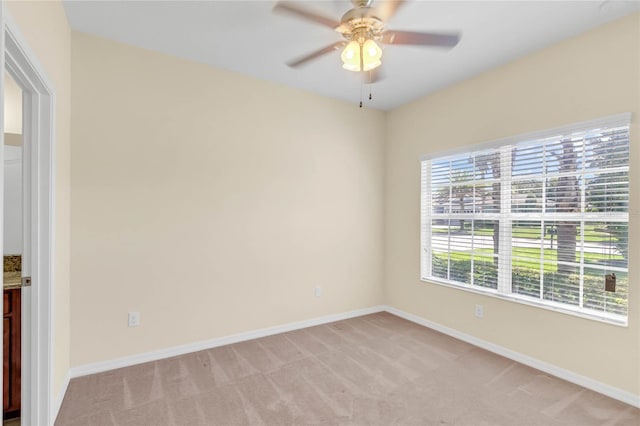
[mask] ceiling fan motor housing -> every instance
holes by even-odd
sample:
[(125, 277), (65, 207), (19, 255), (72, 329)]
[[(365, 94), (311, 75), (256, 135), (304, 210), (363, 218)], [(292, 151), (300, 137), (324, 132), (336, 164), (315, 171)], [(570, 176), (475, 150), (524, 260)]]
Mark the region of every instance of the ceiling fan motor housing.
[(367, 6), (363, 6), (352, 9), (345, 13), (341, 20), (341, 24), (336, 30), (342, 33), (347, 40), (358, 40), (362, 37), (369, 39), (380, 40), (384, 29), (384, 22), (376, 16), (377, 12), (374, 8)]

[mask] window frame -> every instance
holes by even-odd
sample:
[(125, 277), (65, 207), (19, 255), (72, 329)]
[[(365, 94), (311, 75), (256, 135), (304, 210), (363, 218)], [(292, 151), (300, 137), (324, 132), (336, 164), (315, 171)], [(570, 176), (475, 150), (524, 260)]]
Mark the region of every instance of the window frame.
[[(514, 145), (527, 146), (525, 144), (572, 133), (582, 132), (603, 127), (629, 126), (629, 161), (632, 157), (631, 148), (631, 113), (624, 113), (514, 136), (456, 149), (431, 153), (420, 158), (420, 197), (420, 280), (425, 282), (483, 295), (579, 317), (625, 327), (628, 325), (629, 305), (627, 300), (627, 315), (587, 310), (581, 307), (543, 299), (536, 299), (517, 293), (513, 293), (511, 279), (500, 279), (500, 275), (511, 274), (511, 248), (512, 222), (519, 219), (511, 214), (511, 185), (513, 178), (511, 173), (500, 173), (500, 212), (494, 214), (499, 222), (499, 247), (509, 247), (498, 252), (498, 281), (496, 289), (461, 283), (432, 275), (432, 266), (431, 225), (433, 218), (430, 182), (432, 161), (489, 150), (496, 150), (500, 152), (501, 164), (511, 170), (511, 152)], [(630, 226), (628, 209), (625, 223)], [(492, 214), (484, 214), (482, 219), (488, 219)], [(581, 283), (580, 298), (585, 284)], [(588, 213), (580, 212), (580, 219)], [(627, 262), (627, 272), (631, 266), (631, 262)], [(605, 222), (607, 213), (601, 213)], [(628, 236), (631, 232), (627, 227)], [(429, 185), (429, 190), (424, 189)]]

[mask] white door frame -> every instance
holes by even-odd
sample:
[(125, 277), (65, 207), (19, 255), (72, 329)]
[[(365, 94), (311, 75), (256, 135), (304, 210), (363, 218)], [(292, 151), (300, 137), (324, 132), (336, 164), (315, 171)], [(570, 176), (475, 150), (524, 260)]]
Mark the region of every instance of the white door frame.
[[(52, 312), (53, 284), (54, 212), (55, 164), (54, 160), (55, 124), (55, 95), (53, 87), (36, 57), (30, 48), (1, 1), (0, 8), (0, 62), (3, 72), (8, 72), (23, 90), (23, 184), (26, 190), (22, 206), (31, 219), (24, 222), (23, 276), (31, 276), (33, 286), (22, 288), (22, 348), (21, 417), (22, 425), (53, 425), (55, 412), (59, 408), (52, 405), (52, 367), (53, 353), (52, 340), (53, 318)], [(0, 182), (3, 183), (4, 154), (0, 152)], [(0, 117), (0, 142), (4, 141), (4, 122)], [(3, 94), (4, 77), (0, 81), (0, 95)], [(0, 338), (0, 354), (3, 347)], [(3, 196), (0, 199), (1, 208), (3, 203)], [(0, 249), (4, 242), (0, 238)], [(3, 214), (0, 207), (0, 219)], [(3, 185), (0, 190), (3, 195)]]

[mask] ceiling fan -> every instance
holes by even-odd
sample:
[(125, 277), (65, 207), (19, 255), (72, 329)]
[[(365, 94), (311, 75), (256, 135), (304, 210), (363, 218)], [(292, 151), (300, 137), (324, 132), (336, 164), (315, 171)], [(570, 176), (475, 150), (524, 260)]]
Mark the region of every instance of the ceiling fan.
[[(459, 33), (438, 33), (386, 30), (386, 23), (407, 0), (393, 0), (381, 1), (379, 7), (372, 7), (373, 0), (351, 0), (354, 7), (345, 13), (339, 21), (302, 7), (291, 1), (279, 1), (274, 7), (274, 11), (288, 13), (298, 17), (333, 29), (342, 34), (344, 39), (317, 50), (287, 63), (291, 67), (296, 68), (333, 51), (342, 49), (341, 58), (345, 69), (356, 72), (369, 72), (378, 68), (381, 64), (382, 51), (378, 44), (397, 45), (408, 45), (429, 47), (452, 48), (457, 45), (460, 39)], [(374, 82), (378, 78), (371, 76), (370, 82)]]

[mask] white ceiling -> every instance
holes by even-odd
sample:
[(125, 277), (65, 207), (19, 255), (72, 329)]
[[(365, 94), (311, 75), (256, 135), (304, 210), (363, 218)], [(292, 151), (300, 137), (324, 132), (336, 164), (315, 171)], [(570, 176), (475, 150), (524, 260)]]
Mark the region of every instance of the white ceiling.
[[(357, 104), (360, 100), (361, 84), (355, 73), (342, 69), (338, 52), (333, 52), (299, 69), (290, 69), (285, 62), (340, 40), (340, 35), (330, 29), (286, 15), (271, 12), (275, 1), (66, 1), (64, 5), (71, 27), (76, 30), (215, 66)], [(461, 31), (462, 41), (452, 51), (402, 46), (385, 46), (382, 59), (386, 78), (373, 85), (373, 100), (364, 102), (371, 108), (389, 110), (534, 51), (636, 11), (640, 10), (640, 1), (416, 1), (408, 3), (388, 22), (388, 29), (423, 31)], [(350, 2), (341, 0), (299, 2), (304, 6), (339, 20), (340, 16), (351, 7)]]

